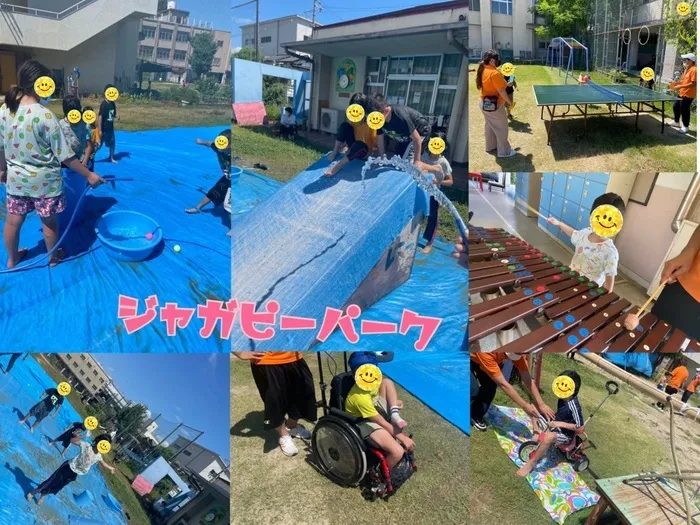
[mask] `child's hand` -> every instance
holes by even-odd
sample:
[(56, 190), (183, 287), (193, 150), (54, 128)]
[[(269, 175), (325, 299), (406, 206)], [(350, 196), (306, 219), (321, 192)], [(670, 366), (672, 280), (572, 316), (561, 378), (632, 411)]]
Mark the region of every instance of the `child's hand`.
[(95, 188), (106, 182), (102, 177), (93, 172), (91, 172), (87, 179), (89, 184), (91, 188)]
[(549, 217), (547, 220), (548, 223), (558, 227), (560, 225), (560, 221), (553, 217)]
[(415, 444), (413, 440), (407, 436), (403, 434), (398, 434), (397, 438), (403, 445), (406, 449), (406, 450), (410, 451), (414, 449), (415, 448)]

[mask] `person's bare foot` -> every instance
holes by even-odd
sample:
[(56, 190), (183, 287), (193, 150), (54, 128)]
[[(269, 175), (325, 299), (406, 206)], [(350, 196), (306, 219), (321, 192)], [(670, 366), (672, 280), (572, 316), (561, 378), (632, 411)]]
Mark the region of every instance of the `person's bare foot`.
[(428, 244), (430, 245), (426, 245), (421, 251), (421, 253), (426, 254), (427, 254), (431, 253), (433, 249), (432, 245)]
[(329, 176), (334, 176), (339, 170), (340, 163), (335, 163), (328, 167), (326, 171), (324, 172), (324, 176), (331, 177)]
[(336, 156), (336, 152), (335, 151), (331, 151), (328, 155), (327, 157), (330, 162), (332, 162), (334, 161)]
[(41, 505), (44, 499), (44, 495), (42, 495), (37, 502), (37, 505)]
[(116, 160), (117, 159), (112, 158), (111, 157), (110, 162), (114, 164), (118, 164), (120, 162)]
[(526, 465), (516, 471), (516, 475), (520, 477), (525, 477), (531, 472), (531, 468)]
[(34, 433), (34, 426), (30, 427), (30, 432), (33, 433)]
[(18, 250), (16, 260), (10, 259), (8, 259), (7, 264), (8, 265), (6, 265), (8, 269), (12, 269), (13, 268), (22, 261), (25, 256), (27, 255), (28, 251), (26, 248), (22, 248)]
[(32, 501), (33, 497), (34, 499), (34, 494), (31, 492), (26, 495), (27, 502), (28, 501)]

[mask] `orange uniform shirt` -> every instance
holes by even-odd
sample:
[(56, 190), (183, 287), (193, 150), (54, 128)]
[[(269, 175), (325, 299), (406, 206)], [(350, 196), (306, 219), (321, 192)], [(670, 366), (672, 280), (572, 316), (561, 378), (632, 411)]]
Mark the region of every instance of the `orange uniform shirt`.
[(700, 378), (694, 378), (688, 385), (685, 389), (686, 391), (691, 392), (695, 392), (698, 386), (700, 386)]
[(679, 84), (692, 84), (692, 86), (684, 88), (679, 89), (679, 95), (682, 97), (693, 98), (694, 100), (697, 96), (697, 69), (695, 65), (693, 65), (686, 69)]
[(693, 263), (689, 272), (679, 277), (678, 280), (686, 291), (697, 301), (700, 303), (700, 250), (695, 257)]
[[(496, 378), (503, 375), (500, 368), (501, 363), (508, 359), (507, 355), (505, 353), (497, 352), (471, 352), (470, 357), (471, 361), (478, 364), (480, 368), (492, 378)], [(529, 372), (529, 368), (525, 356), (522, 356), (518, 359), (513, 361), (516, 368), (521, 372)]]
[(671, 374), (671, 378), (668, 383), (668, 387), (669, 386), (676, 389), (680, 389), (687, 379), (689, 375), (689, 373), (686, 367), (681, 365), (672, 370)]
[(369, 155), (373, 155), (377, 140), (377, 131), (370, 128), (364, 120), (362, 122), (356, 123), (351, 123), (352, 127), (353, 127), (355, 140), (363, 142), (368, 146)]
[(507, 83), (502, 73), (493, 66), (486, 65), (482, 73), (482, 86), (480, 94), (481, 99), (488, 96), (489, 97), (498, 96), (498, 105), (502, 104), (506, 101), (499, 95), (498, 90), (507, 88)]
[(264, 356), (254, 364), (261, 365), (279, 365), (293, 363), (302, 359), (303, 357), (300, 352), (266, 352)]

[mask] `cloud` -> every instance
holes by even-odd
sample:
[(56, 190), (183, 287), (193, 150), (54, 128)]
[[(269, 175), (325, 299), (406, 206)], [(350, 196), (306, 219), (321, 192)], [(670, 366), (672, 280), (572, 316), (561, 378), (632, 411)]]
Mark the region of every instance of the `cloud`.
[(175, 406), (175, 410), (178, 412), (182, 412), (182, 410), (180, 406)]

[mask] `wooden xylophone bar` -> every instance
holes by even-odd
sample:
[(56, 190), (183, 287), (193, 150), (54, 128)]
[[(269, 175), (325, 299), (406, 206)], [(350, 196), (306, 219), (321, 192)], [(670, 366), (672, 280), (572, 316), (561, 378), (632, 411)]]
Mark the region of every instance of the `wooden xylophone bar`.
[(649, 313), (643, 316), (638, 327), (630, 332), (623, 325), (627, 314), (637, 312), (630, 302), (597, 286), (562, 263), (553, 259), (502, 229), (481, 228), (470, 225), (469, 245), (470, 265), (469, 288), (471, 294), (497, 291), (501, 288), (514, 289), (503, 295), (469, 306), (469, 344), (476, 343), (483, 338), (517, 322), (536, 315), (543, 315), (547, 322), (543, 325), (499, 348), (499, 352), (515, 353), (588, 351), (593, 353), (612, 352), (657, 352), (661, 353), (700, 352), (700, 343)]

